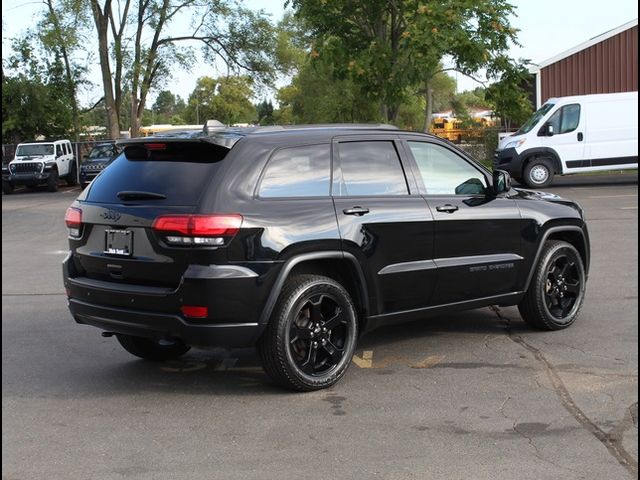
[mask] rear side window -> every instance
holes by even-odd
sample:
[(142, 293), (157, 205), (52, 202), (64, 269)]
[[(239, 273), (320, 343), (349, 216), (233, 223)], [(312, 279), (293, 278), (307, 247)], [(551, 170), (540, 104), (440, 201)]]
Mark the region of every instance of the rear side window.
[(285, 197), (309, 197), (328, 196), (330, 185), (330, 144), (321, 145), (305, 146), (283, 149), (276, 152), (271, 158), (265, 170), (259, 189), (259, 196), (264, 198)]
[(398, 154), (393, 143), (389, 141), (362, 141), (358, 142), (344, 142), (339, 144), (340, 165), (343, 177), (342, 196), (370, 196), (393, 195), (408, 195), (408, 189), (405, 177)]
[(176, 142), (164, 144), (151, 144), (151, 148), (138, 145), (129, 145), (93, 182), (87, 193), (85, 201), (100, 203), (123, 203), (118, 196), (118, 192), (144, 192), (163, 195), (165, 199), (135, 200), (135, 204), (170, 205), (197, 205), (199, 199), (216, 173), (221, 163), (228, 152), (227, 148), (214, 145)]

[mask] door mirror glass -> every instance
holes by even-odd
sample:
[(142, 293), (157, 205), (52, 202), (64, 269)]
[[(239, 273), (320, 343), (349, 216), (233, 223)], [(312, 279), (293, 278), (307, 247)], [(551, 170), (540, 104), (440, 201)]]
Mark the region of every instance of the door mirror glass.
[(507, 192), (511, 189), (511, 178), (509, 173), (505, 171), (501, 170), (495, 170), (493, 173), (493, 190), (496, 195)]

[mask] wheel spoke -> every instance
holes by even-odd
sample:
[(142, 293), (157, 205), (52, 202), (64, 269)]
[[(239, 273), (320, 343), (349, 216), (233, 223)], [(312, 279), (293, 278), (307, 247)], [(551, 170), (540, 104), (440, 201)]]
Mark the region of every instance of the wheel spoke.
[(324, 324), (324, 327), (330, 330), (345, 322), (345, 321), (342, 317), (342, 310), (338, 307), (337, 306), (333, 316), (327, 320)]
[(332, 360), (334, 365), (339, 362), (342, 357), (344, 353), (344, 349), (340, 349), (335, 346), (329, 339), (323, 346), (324, 350), (328, 353)]
[(290, 339), (291, 337), (290, 343), (294, 343), (295, 341), (302, 340), (309, 340), (311, 337), (311, 331), (307, 328), (302, 328), (298, 326), (294, 321), (291, 326), (291, 332)]
[(565, 278), (570, 269), (571, 268), (576, 264), (572, 262), (570, 262), (567, 258), (567, 261), (563, 266), (560, 271), (560, 276), (564, 277)]
[(576, 281), (574, 284), (568, 283), (566, 284), (567, 288), (567, 293), (569, 293), (573, 294), (577, 296), (580, 292), (580, 283)]
[(570, 300), (566, 300), (560, 303), (561, 310), (561, 318), (565, 318), (568, 314), (573, 306), (574, 302)]
[(302, 370), (306, 373), (313, 373), (315, 369), (316, 358), (317, 356), (317, 347), (312, 344), (309, 345), (307, 356), (305, 360), (301, 365)]
[(309, 301), (310, 311), (310, 320), (316, 323), (322, 321), (322, 303), (325, 296), (322, 294), (316, 302)]

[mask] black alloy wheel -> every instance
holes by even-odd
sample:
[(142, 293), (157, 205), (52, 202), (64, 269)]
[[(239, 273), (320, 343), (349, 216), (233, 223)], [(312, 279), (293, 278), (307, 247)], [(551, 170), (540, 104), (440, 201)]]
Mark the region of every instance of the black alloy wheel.
[(355, 307), (347, 291), (336, 281), (327, 277), (316, 275), (296, 275), (288, 280), (281, 293), (268, 325), (258, 344), (258, 348), (263, 365), (268, 375), (278, 383), (287, 388), (300, 391), (308, 391), (326, 388), (334, 384), (343, 376), (351, 362), (357, 338), (357, 316)]
[(586, 275), (582, 258), (576, 249), (570, 244), (563, 241), (554, 240), (546, 242), (541, 252), (539, 262), (526, 294), (518, 306), (523, 319), (529, 324), (534, 327), (546, 330), (556, 330), (565, 328), (574, 323), (578, 316), (583, 303), (586, 283)]

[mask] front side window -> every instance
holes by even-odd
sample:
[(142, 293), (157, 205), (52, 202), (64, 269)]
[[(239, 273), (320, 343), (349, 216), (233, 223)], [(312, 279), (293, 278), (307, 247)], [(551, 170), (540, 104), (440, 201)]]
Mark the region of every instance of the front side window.
[(339, 143), (340, 162), (344, 184), (340, 195), (349, 196), (408, 195), (408, 189), (405, 177), (398, 154), (392, 141), (357, 141)]
[(265, 170), (259, 189), (259, 196), (264, 198), (285, 197), (310, 197), (329, 196), (330, 182), (330, 144), (287, 148), (277, 151), (270, 160)]
[(561, 107), (553, 114), (546, 123), (552, 125), (554, 129), (554, 133), (559, 134), (568, 133), (574, 131), (578, 127), (580, 118), (580, 104), (572, 104)]
[(61, 145), (56, 145), (56, 156), (58, 157), (63, 155), (63, 153)]
[(476, 195), (485, 193), (487, 186), (486, 177), (476, 168), (461, 157), (442, 146), (423, 142), (407, 142), (417, 164), (428, 195)]

